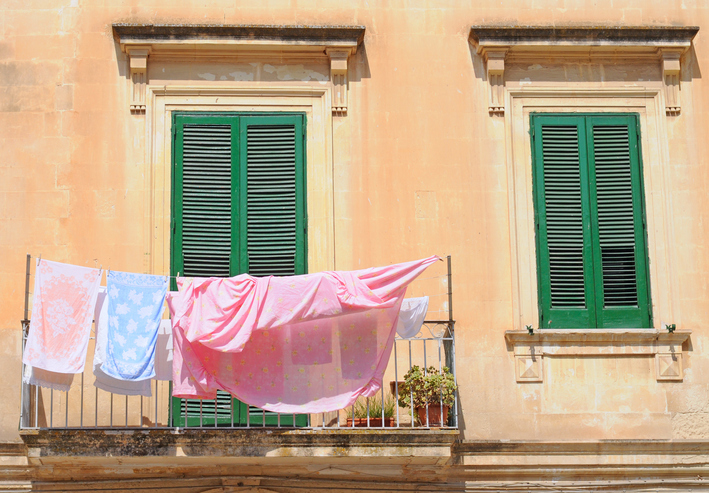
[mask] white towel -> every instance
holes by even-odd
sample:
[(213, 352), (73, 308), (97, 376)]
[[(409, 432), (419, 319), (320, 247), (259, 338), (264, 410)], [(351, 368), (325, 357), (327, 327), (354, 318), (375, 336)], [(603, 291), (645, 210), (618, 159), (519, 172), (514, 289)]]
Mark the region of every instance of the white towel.
[(170, 319), (162, 319), (158, 331), (155, 361), (155, 380), (168, 381), (172, 381), (173, 361), (173, 346), (172, 325)]
[(25, 369), (23, 377), (25, 382), (30, 384), (61, 391), (69, 391), (73, 380), (74, 374), (72, 373), (61, 373), (48, 371), (39, 368), (35, 368), (30, 365), (25, 365)]
[(421, 329), (428, 309), (429, 296), (404, 299), (401, 306), (397, 328), (397, 334), (402, 338), (408, 339), (417, 335)]
[(107, 375), (101, 370), (101, 366), (105, 360), (106, 356), (106, 349), (108, 337), (108, 318), (106, 298), (107, 293), (105, 285), (99, 288), (94, 317), (95, 325), (96, 341), (93, 364), (93, 370), (95, 377), (94, 385), (103, 390), (117, 394), (124, 395), (142, 395), (147, 397), (151, 397), (151, 379), (136, 381), (119, 380)]

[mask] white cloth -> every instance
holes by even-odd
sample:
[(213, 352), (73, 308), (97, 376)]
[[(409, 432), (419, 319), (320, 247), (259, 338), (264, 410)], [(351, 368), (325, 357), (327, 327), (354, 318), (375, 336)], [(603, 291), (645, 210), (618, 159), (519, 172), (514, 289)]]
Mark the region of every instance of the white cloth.
[(170, 319), (162, 319), (158, 331), (155, 361), (155, 380), (168, 381), (172, 381), (173, 363), (173, 346), (172, 325)]
[(421, 329), (428, 309), (429, 297), (425, 296), (426, 297), (410, 298), (403, 300), (399, 314), (397, 329), (397, 334), (402, 338), (408, 339), (417, 335)]
[(53, 372), (32, 367), (31, 365), (26, 365), (23, 377), (25, 382), (30, 384), (61, 391), (69, 391), (73, 381), (74, 373), (61, 373)]
[(135, 381), (120, 380), (107, 375), (101, 370), (101, 366), (106, 358), (106, 349), (108, 337), (108, 312), (107, 291), (105, 286), (100, 286), (94, 316), (96, 341), (93, 364), (93, 370), (95, 377), (94, 385), (103, 390), (117, 394), (124, 395), (142, 395), (147, 397), (151, 396), (151, 379)]

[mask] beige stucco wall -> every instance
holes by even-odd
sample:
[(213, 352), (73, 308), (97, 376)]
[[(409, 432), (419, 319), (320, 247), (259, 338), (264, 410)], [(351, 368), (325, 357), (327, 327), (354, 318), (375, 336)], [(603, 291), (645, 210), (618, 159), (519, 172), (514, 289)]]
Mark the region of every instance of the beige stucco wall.
[[(276, 1), (218, 1), (178, 4), (168, 1), (3, 1), (0, 18), (0, 340), (0, 441), (18, 441), (20, 337), (26, 253), (82, 265), (132, 271), (157, 270), (149, 230), (156, 213), (150, 195), (147, 116), (130, 114), (126, 58), (112, 36), (111, 23), (365, 25), (365, 41), (350, 62), (348, 115), (331, 117), (332, 150), (333, 248), (326, 260), (339, 269), (361, 268), (437, 254), (453, 256), (454, 298), (463, 437), (467, 439), (518, 439), (709, 438), (709, 352), (707, 346), (709, 271), (705, 243), (708, 233), (709, 83), (703, 73), (709, 65), (709, 5), (702, 1), (517, 1), (504, 7), (493, 1), (406, 2)], [(467, 42), (471, 24), (552, 25), (700, 25), (700, 30), (689, 53), (683, 59), (681, 116), (666, 118), (666, 222), (661, 231), (670, 233), (669, 269), (676, 285), (674, 320), (659, 320), (693, 331), (684, 358), (684, 382), (657, 382), (652, 357), (546, 357), (544, 383), (518, 384), (503, 332), (514, 328), (513, 270), (505, 118), (488, 114), (484, 63)], [(283, 62), (270, 71), (220, 64), (150, 65), (150, 82), (234, 86), (261, 83), (266, 86), (321, 85), (328, 64), (300, 67)], [(554, 71), (513, 64), (507, 73), (508, 82), (600, 87), (616, 84), (658, 86), (660, 69), (591, 62), (556, 65)], [(658, 282), (653, 297), (672, 287)]]

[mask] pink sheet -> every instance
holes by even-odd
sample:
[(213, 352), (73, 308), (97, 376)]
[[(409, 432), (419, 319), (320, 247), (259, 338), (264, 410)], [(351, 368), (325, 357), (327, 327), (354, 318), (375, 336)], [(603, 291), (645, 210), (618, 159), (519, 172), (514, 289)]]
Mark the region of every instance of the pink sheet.
[(32, 316), (23, 359), (24, 363), (38, 369), (59, 373), (79, 373), (83, 372), (95, 305), (101, 276), (101, 270), (38, 259), (35, 275)]
[(285, 413), (317, 413), (337, 410), (351, 405), (360, 395), (372, 397), (381, 387), (383, 374), (391, 352), (399, 310), (407, 285), (439, 258), (434, 256), (417, 261), (358, 271), (325, 272), (299, 276), (258, 278), (242, 275), (231, 278), (178, 278), (178, 293), (169, 293), (168, 302), (172, 316), (174, 343), (173, 378), (173, 396), (185, 398), (216, 398), (216, 389), (223, 389), (244, 402), (271, 411)]

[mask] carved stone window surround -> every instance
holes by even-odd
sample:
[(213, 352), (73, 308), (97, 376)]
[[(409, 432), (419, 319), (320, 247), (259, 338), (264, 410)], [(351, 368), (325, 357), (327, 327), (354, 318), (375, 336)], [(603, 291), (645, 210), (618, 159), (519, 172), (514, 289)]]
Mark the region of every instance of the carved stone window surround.
[(146, 112), (147, 63), (151, 59), (188, 60), (195, 61), (225, 61), (237, 59), (276, 59), (295, 61), (324, 59), (329, 61), (332, 87), (332, 111), (340, 116), (346, 114), (348, 106), (348, 61), (350, 56), (354, 55), (363, 40), (365, 28), (361, 26), (289, 26), (209, 25), (198, 26), (188, 25), (157, 25), (113, 24), (114, 36), (129, 59), (131, 87), (131, 112), (141, 114)]
[(536, 331), (531, 335), (525, 330), (506, 331), (505, 338), (509, 349), (513, 351), (515, 360), (516, 378), (518, 382), (543, 382), (543, 358), (551, 356), (597, 356), (602, 357), (633, 356), (646, 356), (655, 358), (656, 377), (657, 381), (679, 381), (683, 380), (682, 349), (683, 344), (688, 341), (691, 334), (690, 330), (677, 330), (671, 333), (654, 329), (545, 329)]
[(504, 74), (506, 61), (535, 60), (552, 57), (557, 60), (630, 59), (635, 61), (647, 59), (647, 64), (661, 62), (664, 90), (665, 108), (667, 115), (678, 115), (681, 109), (680, 88), (681, 56), (690, 49), (692, 40), (698, 31), (698, 27), (542, 27), (472, 26), (469, 40), (486, 64), (489, 111), (491, 115), (504, 115)]

